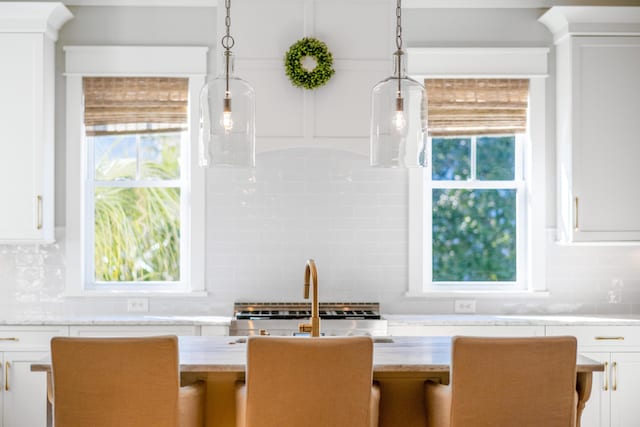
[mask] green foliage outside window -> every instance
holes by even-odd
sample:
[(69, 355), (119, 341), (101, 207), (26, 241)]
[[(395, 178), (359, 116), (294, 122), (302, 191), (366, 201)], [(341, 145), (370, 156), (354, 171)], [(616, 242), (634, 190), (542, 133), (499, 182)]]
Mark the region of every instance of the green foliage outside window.
[(433, 190), (433, 280), (438, 281), (511, 281), (516, 279), (516, 235), (515, 212), (515, 190), (471, 190), (453, 189), (453, 190)]
[(513, 180), (515, 172), (515, 138), (512, 136), (504, 137), (479, 137), (477, 140), (477, 180)]
[[(94, 241), (95, 277), (97, 281), (113, 282), (176, 281), (180, 279), (180, 188), (155, 187), (97, 186), (95, 190), (95, 226)], [(175, 179), (179, 171), (179, 142), (180, 137), (175, 135), (155, 135), (151, 143), (143, 138), (138, 147), (141, 161), (132, 160), (122, 148), (131, 142), (131, 137), (112, 137), (104, 144), (107, 148), (100, 153), (96, 153), (96, 176), (102, 181), (118, 182), (124, 177), (142, 177), (147, 180), (162, 180)]]
[(476, 154), (475, 177), (471, 177), (471, 138), (433, 138), (432, 143), (433, 167), (432, 179), (435, 187), (432, 191), (432, 268), (434, 281), (449, 282), (484, 281), (516, 281), (516, 189), (492, 189), (436, 188), (439, 181), (459, 181), (474, 178), (479, 181), (507, 181), (515, 179), (515, 137), (477, 137), (475, 143)]

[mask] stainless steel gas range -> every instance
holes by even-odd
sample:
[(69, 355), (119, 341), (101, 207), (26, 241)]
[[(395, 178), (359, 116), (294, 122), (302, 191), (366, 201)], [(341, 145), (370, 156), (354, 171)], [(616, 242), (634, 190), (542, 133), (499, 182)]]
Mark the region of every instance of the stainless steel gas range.
[[(237, 336), (264, 335), (299, 335), (299, 324), (307, 322), (311, 315), (311, 307), (309, 303), (241, 303), (234, 303), (234, 318), (231, 322), (230, 329), (230, 335)], [(321, 334), (328, 336), (340, 336), (359, 335), (382, 336), (387, 335), (387, 320), (381, 319), (378, 303), (366, 303), (336, 302), (324, 303), (320, 302), (319, 311), (321, 322)]]

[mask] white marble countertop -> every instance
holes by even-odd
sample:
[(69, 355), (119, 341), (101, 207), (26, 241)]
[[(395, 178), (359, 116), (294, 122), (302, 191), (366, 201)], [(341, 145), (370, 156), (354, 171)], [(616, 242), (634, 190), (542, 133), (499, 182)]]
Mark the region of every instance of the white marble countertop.
[(383, 316), (388, 322), (389, 326), (411, 325), (422, 326), (435, 325), (484, 326), (576, 326), (582, 325), (587, 326), (621, 326), (625, 325), (640, 326), (640, 315), (565, 315), (561, 314), (555, 315), (491, 315), (473, 314), (465, 315), (460, 314), (456, 315), (387, 315)]
[[(413, 325), (418, 326), (441, 325), (464, 326), (548, 326), (555, 325), (578, 326), (640, 326), (640, 315), (500, 315), (486, 315), (480, 314), (458, 315), (382, 315), (388, 322), (389, 326)], [(55, 316), (25, 314), (21, 315), (8, 316), (0, 319), (0, 326), (82, 325), (183, 325), (206, 326), (228, 326), (232, 319), (228, 316), (190, 315), (123, 315), (101, 316)]]
[[(374, 340), (374, 373), (389, 372), (448, 372), (451, 361), (451, 337), (394, 337), (378, 341)], [(222, 372), (245, 373), (247, 338), (225, 337), (179, 337), (180, 361), (180, 371), (185, 372)], [(584, 372), (603, 371), (603, 364), (578, 354), (577, 359), (577, 372)], [(50, 371), (50, 361), (42, 361), (31, 366), (31, 371)], [(336, 339), (334, 336), (322, 339)]]
[(183, 325), (206, 326), (228, 326), (231, 319), (230, 317), (222, 316), (192, 315), (123, 315), (101, 316), (80, 316), (26, 315), (20, 315), (12, 316), (0, 319), (0, 326), (33, 326), (56, 325), (135, 325), (142, 326), (146, 325), (150, 326), (157, 325)]

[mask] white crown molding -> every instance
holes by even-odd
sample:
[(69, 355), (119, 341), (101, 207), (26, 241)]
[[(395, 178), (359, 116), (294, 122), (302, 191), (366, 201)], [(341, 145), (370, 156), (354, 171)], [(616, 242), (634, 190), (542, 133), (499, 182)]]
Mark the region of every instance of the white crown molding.
[(550, 30), (554, 37), (554, 41), (557, 43), (568, 35), (586, 36), (609, 35), (640, 35), (640, 7), (614, 7), (574, 6), (557, 6), (552, 8), (539, 18), (539, 22), (545, 25)]
[(549, 8), (555, 6), (638, 6), (638, 0), (617, 0), (613, 1), (609, 0), (404, 0), (402, 4), (403, 8), (467, 8), (471, 9), (476, 8), (502, 8), (507, 9), (512, 8)]
[(65, 0), (64, 3), (70, 6), (101, 6), (124, 7), (130, 6), (133, 7), (217, 7), (217, 0)]
[(59, 29), (69, 20), (73, 18), (72, 13), (60, 2), (0, 2), (0, 32), (7, 32), (30, 33), (34, 32), (43, 33), (49, 38), (55, 41), (57, 38)]

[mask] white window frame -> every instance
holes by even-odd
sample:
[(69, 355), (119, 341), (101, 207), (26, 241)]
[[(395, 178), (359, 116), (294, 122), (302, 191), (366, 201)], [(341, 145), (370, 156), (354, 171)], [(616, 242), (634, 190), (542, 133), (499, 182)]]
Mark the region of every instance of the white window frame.
[[(199, 92), (205, 81), (207, 64), (207, 47), (117, 46), (65, 46), (66, 80), (67, 175), (66, 196), (67, 278), (65, 296), (139, 296), (170, 295), (205, 296), (205, 170), (199, 167), (197, 154)], [(189, 125), (188, 140), (181, 152), (181, 170), (180, 187), (186, 202), (181, 209), (181, 249), (180, 281), (169, 284), (149, 283), (96, 284), (93, 263), (86, 255), (88, 245), (93, 244), (93, 225), (88, 223), (88, 210), (93, 206), (91, 197), (87, 197), (87, 186), (93, 184), (88, 162), (91, 149), (85, 144), (82, 99), (83, 95), (82, 82), (83, 77), (137, 77), (180, 77), (189, 79)]]
[(517, 196), (524, 199), (517, 203), (518, 208), (523, 207), (523, 215), (517, 215), (521, 222), (517, 224), (518, 278), (514, 283), (491, 284), (484, 282), (457, 283), (453, 286), (432, 283), (432, 258), (431, 231), (425, 228), (425, 215), (431, 215), (431, 167), (409, 170), (409, 283), (406, 297), (464, 297), (547, 296), (545, 248), (546, 242), (546, 174), (545, 169), (546, 135), (546, 88), (548, 48), (408, 48), (408, 74), (416, 79), (435, 78), (529, 78), (529, 93), (528, 137), (520, 141), (524, 182)]

